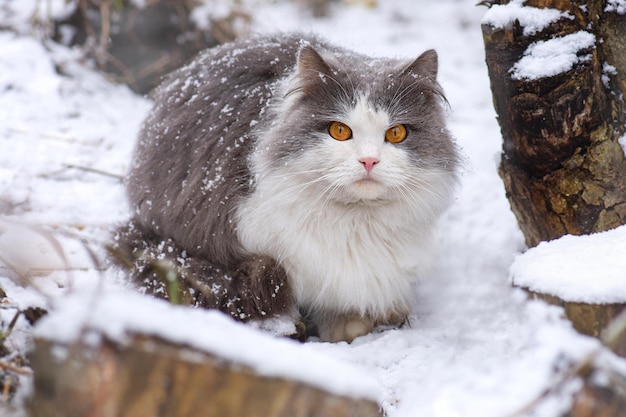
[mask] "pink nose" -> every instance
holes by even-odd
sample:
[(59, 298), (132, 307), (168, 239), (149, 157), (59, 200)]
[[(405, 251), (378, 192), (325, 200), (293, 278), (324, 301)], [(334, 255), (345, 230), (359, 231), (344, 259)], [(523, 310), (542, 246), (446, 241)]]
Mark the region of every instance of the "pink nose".
[(369, 174), (377, 163), (379, 162), (379, 159), (374, 157), (364, 157), (360, 159), (359, 160), (364, 167), (367, 173)]

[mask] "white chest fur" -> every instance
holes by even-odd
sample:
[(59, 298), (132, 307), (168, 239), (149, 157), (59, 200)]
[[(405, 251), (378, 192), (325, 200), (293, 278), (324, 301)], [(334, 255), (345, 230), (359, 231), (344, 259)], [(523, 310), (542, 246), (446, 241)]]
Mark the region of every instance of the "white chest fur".
[[(413, 283), (430, 268), (434, 253), (433, 231), (440, 213), (448, 205), (455, 180), (453, 175), (442, 170), (422, 168), (402, 149), (384, 141), (385, 131), (394, 123), (386, 112), (372, 109), (363, 97), (356, 105), (337, 118), (352, 128), (353, 137), (346, 141), (337, 141), (322, 133), (306, 139), (317, 144), (314, 149), (309, 149), (290, 161), (272, 159), (272, 146), (282, 141), (280, 123), (260, 137), (253, 159), (253, 173), (256, 179), (256, 188), (237, 209), (237, 232), (244, 249), (253, 254), (268, 255), (278, 260), (286, 269), (298, 304), (321, 314), (346, 313), (367, 315), (376, 321), (394, 313), (406, 313), (410, 308)], [(376, 158), (376, 167), (366, 172), (362, 162), (364, 158)]]
[(265, 178), (250, 197), (240, 207), (238, 214), (238, 237), (248, 252), (272, 256), (280, 261), (288, 273), (298, 304), (320, 312), (354, 312), (360, 314), (368, 314), (374, 318), (383, 317), (395, 311), (406, 311), (410, 308), (412, 283), (429, 268), (433, 257), (432, 227), (433, 219), (429, 215), (425, 218), (406, 202), (399, 200), (385, 203), (365, 202), (346, 204), (320, 199), (316, 187), (299, 189), (285, 173), (276, 173), (276, 178)]

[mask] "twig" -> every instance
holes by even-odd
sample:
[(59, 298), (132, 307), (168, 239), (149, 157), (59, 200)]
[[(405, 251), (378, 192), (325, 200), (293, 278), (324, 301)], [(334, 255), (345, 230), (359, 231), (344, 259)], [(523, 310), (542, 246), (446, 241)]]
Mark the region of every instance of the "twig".
[[(69, 143), (77, 143), (82, 145), (95, 146), (99, 146), (103, 142), (102, 138), (92, 140), (84, 139), (77, 138), (72, 136), (66, 135), (59, 133), (49, 132), (45, 132), (41, 133), (37, 132), (36, 134), (43, 139), (52, 140)], [(25, 129), (13, 127), (9, 127), (9, 132), (16, 134), (29, 135), (35, 134)]]
[[(110, 33), (110, 5), (109, 0), (103, 0), (100, 4), (101, 24), (101, 28), (98, 47), (99, 51), (106, 51), (109, 37)], [(96, 57), (100, 68), (103, 69), (105, 64), (106, 60), (102, 55), (98, 54)]]
[(75, 169), (102, 175), (107, 176), (121, 181), (125, 178), (121, 175), (112, 173), (94, 168), (79, 165), (71, 164), (65, 164), (65, 168), (70, 169)]
[(5, 340), (10, 336), (16, 324), (18, 319), (22, 312), (22, 311), (18, 309), (15, 315), (11, 321), (9, 325), (6, 333), (2, 335), (2, 339)]
[(601, 338), (602, 343), (614, 351), (615, 345), (620, 337), (626, 330), (626, 308), (611, 321), (606, 327), (602, 333)]
[(31, 370), (27, 368), (17, 366), (4, 361), (0, 361), (0, 368), (2, 368), (20, 375), (24, 375), (27, 376), (32, 375), (32, 370)]

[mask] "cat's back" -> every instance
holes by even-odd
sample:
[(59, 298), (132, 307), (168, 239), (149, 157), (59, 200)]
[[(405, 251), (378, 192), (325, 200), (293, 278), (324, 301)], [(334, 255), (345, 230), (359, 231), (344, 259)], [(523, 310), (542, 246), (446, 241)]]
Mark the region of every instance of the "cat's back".
[[(272, 36), (254, 36), (206, 50), (200, 53), (186, 65), (169, 75), (153, 94), (156, 103), (165, 104), (164, 109), (182, 104), (192, 107), (198, 97), (210, 106), (212, 111), (222, 111), (220, 104), (229, 105), (251, 98), (269, 98), (259, 93), (267, 93), (274, 83), (285, 76), (294, 67), (297, 57), (297, 53), (303, 38), (295, 35), (276, 35)], [(253, 104), (263, 104), (266, 100), (261, 100)]]
[[(128, 194), (138, 222), (162, 236), (170, 236), (189, 247), (217, 252), (204, 255), (225, 259), (232, 257), (237, 251), (236, 245), (227, 243), (236, 240), (230, 226), (229, 207), (235, 207), (239, 198), (250, 192), (250, 175), (248, 157), (253, 147), (255, 133), (263, 121), (274, 99), (280, 83), (294, 68), (303, 38), (297, 34), (253, 37), (207, 50), (198, 55), (186, 65), (169, 75), (153, 93), (154, 106), (140, 132), (128, 181)], [(196, 213), (213, 213), (220, 218), (211, 222)], [(216, 245), (206, 244), (217, 239), (227, 244)]]

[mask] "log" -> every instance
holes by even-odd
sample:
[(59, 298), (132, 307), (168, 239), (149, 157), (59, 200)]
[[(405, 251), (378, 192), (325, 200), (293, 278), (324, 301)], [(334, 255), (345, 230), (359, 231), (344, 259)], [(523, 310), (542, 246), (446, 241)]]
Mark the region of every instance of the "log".
[[(534, 299), (539, 299), (547, 302), (550, 304), (563, 307), (565, 317), (571, 321), (574, 328), (580, 333), (601, 339), (604, 330), (620, 313), (626, 309), (626, 303), (598, 304), (565, 301), (559, 297), (532, 291), (528, 289), (523, 289)], [(613, 352), (622, 357), (626, 357), (626, 333), (622, 333), (614, 343), (612, 348)]]
[[(36, 340), (31, 362), (34, 373), (34, 394), (28, 406), (31, 417), (82, 417), (145, 417), (158, 415), (162, 417), (253, 417), (306, 417), (381, 416), (378, 405), (373, 401), (334, 395), (298, 381), (260, 376), (252, 370), (193, 349), (143, 335), (134, 335), (129, 345), (125, 346), (106, 339), (96, 348), (85, 342), (67, 347), (42, 339)], [(68, 353), (64, 359), (59, 359), (59, 348)]]
[(70, 300), (59, 310), (52, 311), (37, 325), (33, 350), (30, 360), (34, 375), (33, 394), (26, 404), (30, 417), (147, 417), (151, 416), (172, 417), (307, 417), (382, 416), (376, 400), (378, 385), (361, 384), (365, 378), (350, 374), (355, 370), (347, 364), (334, 362), (331, 358), (319, 357), (304, 345), (285, 339), (277, 339), (235, 322), (219, 312), (171, 305), (164, 301), (137, 294), (99, 295), (97, 300), (85, 295)]
[[(565, 317), (569, 319), (577, 331), (590, 336), (602, 339), (604, 331), (626, 307), (626, 260), (623, 255), (626, 250), (626, 225), (616, 229), (589, 236), (566, 236), (550, 242), (544, 242), (516, 257), (509, 269), (510, 278), (513, 285), (523, 289), (532, 297), (562, 307)], [(611, 340), (611, 344), (616, 354), (626, 357), (626, 335), (622, 334), (616, 341)], [(621, 318), (613, 325), (621, 325)]]
[[(517, 21), (501, 27), (486, 23), (482, 27), (494, 103), (503, 137), (503, 153), (499, 172), (503, 180), (509, 201), (529, 247), (568, 234), (580, 235), (607, 230), (626, 223), (626, 158), (619, 142), (625, 131), (624, 95), (626, 91), (626, 16), (604, 10), (605, 1), (589, 0), (581, 3), (564, 0), (533, 0), (526, 2), (522, 8), (555, 8), (568, 14), (535, 33), (529, 32)], [(590, 33), (596, 37), (592, 47), (578, 51), (579, 60), (567, 71), (543, 77), (514, 77), (515, 67), (535, 43), (582, 32)]]

